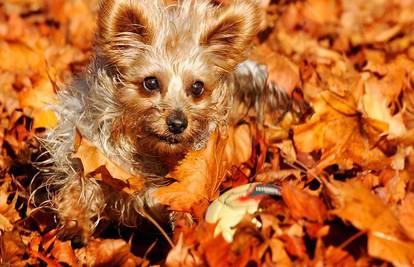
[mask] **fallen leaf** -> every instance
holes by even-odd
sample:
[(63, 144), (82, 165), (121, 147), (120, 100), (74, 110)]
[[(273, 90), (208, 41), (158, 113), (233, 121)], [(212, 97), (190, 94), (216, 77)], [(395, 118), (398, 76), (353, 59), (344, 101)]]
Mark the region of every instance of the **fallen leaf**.
[(288, 254), (293, 256), (298, 257), (301, 259), (306, 259), (307, 257), (305, 244), (302, 238), (285, 234), (281, 236), (281, 240), (285, 242), (285, 247)]
[(328, 214), (325, 204), (321, 201), (319, 197), (313, 196), (303, 191), (288, 183), (284, 183), (282, 187), (282, 195), (283, 199), (291, 212), (293, 217), (297, 219), (304, 218), (311, 221), (322, 223), (326, 219)]
[(129, 193), (133, 193), (138, 191), (143, 188), (143, 178), (130, 174), (106, 157), (99, 149), (84, 138), (79, 136), (80, 140), (76, 152), (73, 157), (81, 158), (80, 159), (82, 163), (85, 175), (89, 175), (94, 177), (96, 179), (101, 180), (113, 186), (119, 190), (123, 190)]
[(79, 266), (73, 250), (70, 241), (60, 242), (62, 241), (55, 241), (51, 253), (55, 259), (56, 258), (60, 263), (64, 263), (74, 267)]
[(408, 266), (412, 264), (414, 260), (414, 256), (412, 252), (414, 248), (414, 242), (407, 240), (402, 228), (396, 217), (386, 205), (377, 197), (360, 183), (353, 180), (346, 182), (331, 181), (328, 185), (329, 194), (334, 199), (335, 209), (330, 212), (346, 221), (350, 222), (357, 228), (362, 231), (367, 231), (368, 235), (368, 252), (370, 256), (381, 258), (398, 266)]
[[(391, 115), (391, 112), (388, 107), (390, 102), (385, 96), (381, 94), (381, 90), (369, 79), (365, 83), (365, 93), (362, 97), (362, 101), (364, 110), (369, 118), (388, 123), (388, 128), (387, 132), (391, 134), (392, 137), (398, 137), (403, 135), (407, 130), (404, 124), (401, 114)], [(381, 82), (377, 82), (382, 86), (386, 86), (382, 80)], [(402, 81), (400, 85), (400, 88), (402, 88)], [(385, 88), (390, 89), (390, 85)]]
[(26, 266), (27, 262), (23, 260), (23, 256), (26, 252), (26, 247), (22, 240), (21, 236), (17, 230), (9, 232), (8, 231), (0, 233), (0, 243), (2, 250), (0, 253), (1, 257), (1, 263), (5, 265), (18, 267), (21, 266)]
[(305, 3), (303, 12), (304, 17), (315, 22), (319, 24), (324, 25), (331, 23), (338, 23), (339, 13), (340, 9), (338, 5), (337, 1), (331, 0), (310, 0)]
[(388, 235), (384, 235), (383, 233), (379, 232), (368, 232), (368, 255), (379, 258), (390, 262), (396, 266), (412, 266), (414, 263), (414, 256), (412, 252), (414, 251), (414, 242), (405, 241)]
[(16, 192), (11, 202), (9, 204), (8, 201), (8, 197), (9, 195), (8, 190), (10, 185), (9, 182), (5, 182), (1, 185), (0, 190), (0, 230), (3, 231), (11, 231), (13, 228), (13, 223), (21, 218), (19, 214), (15, 208), (18, 194)]
[(254, 59), (258, 62), (262, 64), (266, 64), (269, 74), (269, 80), (273, 82), (277, 87), (289, 93), (291, 93), (295, 88), (300, 86), (299, 67), (288, 58), (280, 54), (273, 52), (272, 49), (265, 44), (260, 45), (260, 49), (254, 50), (252, 57)]
[(75, 251), (75, 254), (79, 261), (79, 266), (116, 266), (129, 267), (136, 266), (142, 263), (142, 259), (132, 254), (130, 250), (130, 245), (123, 240), (119, 239), (107, 239), (103, 240), (97, 239), (93, 239), (84, 247)]
[[(383, 166), (387, 161), (386, 157), (380, 149), (376, 147), (372, 147), (371, 143), (375, 144), (378, 140), (380, 134), (387, 129), (384, 125), (372, 120), (364, 120), (358, 113), (356, 109), (356, 103), (351, 101), (347, 101), (328, 91), (324, 91), (314, 101), (314, 105), (315, 113), (307, 123), (298, 126), (294, 128), (294, 142), (299, 152), (308, 153), (320, 150), (323, 152), (316, 169), (320, 170), (332, 164), (338, 164), (341, 169), (350, 169), (356, 164), (368, 168), (373, 168)], [(370, 131), (374, 133), (369, 135)]]
[(189, 266), (198, 266), (199, 264), (199, 260), (191, 254), (191, 248), (193, 248), (193, 245), (190, 245), (184, 244), (184, 238), (182, 234), (181, 234), (176, 245), (172, 248), (168, 255), (166, 259), (166, 266), (172, 267)]
[(176, 169), (167, 175), (178, 181), (166, 187), (159, 188), (153, 195), (162, 203), (169, 206), (172, 210), (185, 211), (189, 211), (192, 205), (203, 200), (214, 200), (217, 196), (219, 187), (232, 165), (237, 165), (249, 159), (252, 153), (252, 135), (250, 127), (242, 124), (238, 127), (230, 128), (228, 132), (228, 137), (224, 138), (217, 133), (212, 136), (209, 141), (206, 148), (198, 151), (189, 152), (185, 158)]
[(280, 240), (275, 238), (272, 238), (269, 242), (269, 246), (271, 250), (272, 258), (272, 264), (276, 264), (278, 266), (292, 266), (292, 262), (287, 253), (285, 248), (285, 244)]
[(355, 266), (355, 261), (353, 257), (346, 251), (339, 248), (332, 246), (330, 246), (326, 249), (324, 257), (325, 259), (324, 264), (327, 266), (342, 266), (346, 267), (347, 266), (352, 267), (350, 266)]
[(24, 44), (18, 43), (9, 43), (0, 41), (0, 70), (5, 71), (22, 72), (32, 70), (43, 69), (44, 71), (45, 65), (45, 59), (43, 55), (42, 51), (37, 51), (29, 47)]
[(408, 193), (405, 198), (402, 202), (402, 204), (399, 208), (398, 218), (405, 233), (414, 241), (414, 219), (413, 221), (414, 215), (414, 193)]

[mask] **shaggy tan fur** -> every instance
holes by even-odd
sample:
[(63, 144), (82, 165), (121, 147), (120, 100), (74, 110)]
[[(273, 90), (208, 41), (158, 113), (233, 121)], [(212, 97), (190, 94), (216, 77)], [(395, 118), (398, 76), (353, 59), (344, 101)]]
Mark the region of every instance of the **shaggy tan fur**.
[[(246, 59), (252, 39), (258, 31), (261, 14), (255, 0), (233, 0), (230, 4), (220, 5), (216, 1), (198, 0), (165, 1), (155, 0), (103, 0), (98, 15), (98, 25), (92, 62), (82, 77), (59, 93), (60, 103), (55, 107), (59, 120), (58, 126), (49, 132), (43, 143), (48, 159), (38, 164), (41, 172), (38, 176), (42, 185), (34, 190), (34, 195), (46, 190), (51, 206), (57, 213), (63, 228), (62, 234), (67, 237), (80, 236), (85, 243), (101, 218), (107, 217), (128, 225), (136, 225), (143, 210), (149, 210), (156, 219), (163, 220), (168, 217), (150, 196), (151, 190), (166, 183), (163, 176), (176, 166), (189, 150), (203, 149), (213, 131), (224, 131), (228, 124), (237, 99), (263, 95), (267, 77), (265, 69), (251, 61), (242, 62)], [(81, 169), (73, 158), (74, 143), (77, 131), (96, 146), (109, 158), (132, 174), (138, 174), (147, 178), (146, 188), (135, 196), (127, 195), (93, 179), (83, 177)], [(182, 132), (171, 131), (167, 122), (171, 114), (179, 114), (187, 124)], [(158, 82), (157, 90), (148, 90), (144, 84), (147, 77), (154, 77)], [(203, 82), (203, 92), (196, 96), (193, 89), (196, 82)]]

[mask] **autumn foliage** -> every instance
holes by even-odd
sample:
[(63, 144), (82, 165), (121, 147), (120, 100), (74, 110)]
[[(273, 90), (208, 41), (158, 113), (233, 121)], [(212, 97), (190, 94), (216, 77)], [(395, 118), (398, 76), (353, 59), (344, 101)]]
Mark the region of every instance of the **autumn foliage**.
[[(30, 183), (37, 170), (31, 166), (32, 157), (38, 152), (38, 137), (57, 123), (49, 104), (55, 102), (54, 94), (85, 67), (90, 59), (98, 0), (5, 0), (0, 3), (0, 266), (131, 266), (157, 264), (171, 266), (315, 266), (414, 266), (414, 0), (300, 0), (260, 1), (267, 12), (263, 30), (256, 38), (251, 58), (268, 66), (270, 82), (287, 91), (293, 99), (290, 111), (277, 121), (269, 110), (263, 123), (258, 123), (254, 114), (247, 116), (237, 125), (231, 126), (226, 136), (213, 135), (206, 149), (189, 154), (175, 171), (168, 175), (175, 182), (155, 192), (157, 198), (176, 212), (192, 212), (195, 224), (189, 226), (185, 218), (179, 218), (171, 235), (172, 248), (156, 227), (145, 233), (105, 221), (88, 245), (78, 248), (74, 242), (59, 240), (59, 228), (52, 211), (36, 208), (30, 193)], [(227, 243), (221, 235), (214, 236), (215, 225), (205, 222), (204, 214), (209, 204), (226, 190), (250, 182), (261, 182), (279, 185), (282, 193), (280, 197), (264, 197), (256, 213), (247, 215), (238, 225), (232, 243)], [(142, 178), (131, 176), (102, 155), (95, 147), (79, 136), (76, 155), (82, 162), (85, 173), (128, 193), (137, 192), (143, 185)]]

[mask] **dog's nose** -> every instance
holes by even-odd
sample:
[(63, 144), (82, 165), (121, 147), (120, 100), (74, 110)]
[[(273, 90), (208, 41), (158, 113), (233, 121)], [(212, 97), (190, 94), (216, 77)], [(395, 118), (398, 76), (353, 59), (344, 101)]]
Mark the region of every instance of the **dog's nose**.
[(183, 132), (187, 127), (188, 125), (188, 121), (186, 117), (182, 111), (175, 111), (168, 115), (166, 122), (168, 126), (169, 131), (174, 134), (179, 134)]

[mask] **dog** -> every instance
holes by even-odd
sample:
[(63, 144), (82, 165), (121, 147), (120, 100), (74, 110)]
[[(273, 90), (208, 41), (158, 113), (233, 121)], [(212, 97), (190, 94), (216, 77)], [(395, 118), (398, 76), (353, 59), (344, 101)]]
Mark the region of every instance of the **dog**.
[[(103, 216), (117, 220), (124, 224), (135, 226), (143, 210), (149, 209), (155, 217), (165, 217), (152, 208), (154, 201), (147, 192), (165, 183), (164, 176), (177, 166), (189, 151), (203, 149), (214, 131), (224, 131), (232, 120), (233, 113), (246, 98), (257, 102), (265, 87), (267, 76), (265, 67), (247, 60), (253, 38), (258, 34), (263, 13), (256, 0), (235, 0), (222, 3), (205, 0), (184, 0), (178, 1), (156, 0), (102, 0), (99, 7), (93, 57), (86, 71), (73, 82), (58, 92), (59, 103), (54, 106), (58, 119), (57, 127), (49, 131), (41, 141), (47, 159), (38, 162), (40, 185), (33, 192), (39, 192), (41, 188), (47, 189), (47, 201), (56, 213), (62, 228), (62, 236), (66, 238), (76, 238), (85, 244)], [(84, 177), (81, 164), (73, 156), (77, 133), (91, 142), (105, 155), (129, 173), (145, 177), (146, 182), (145, 189), (133, 196), (115, 190), (108, 185), (89, 177)]]

